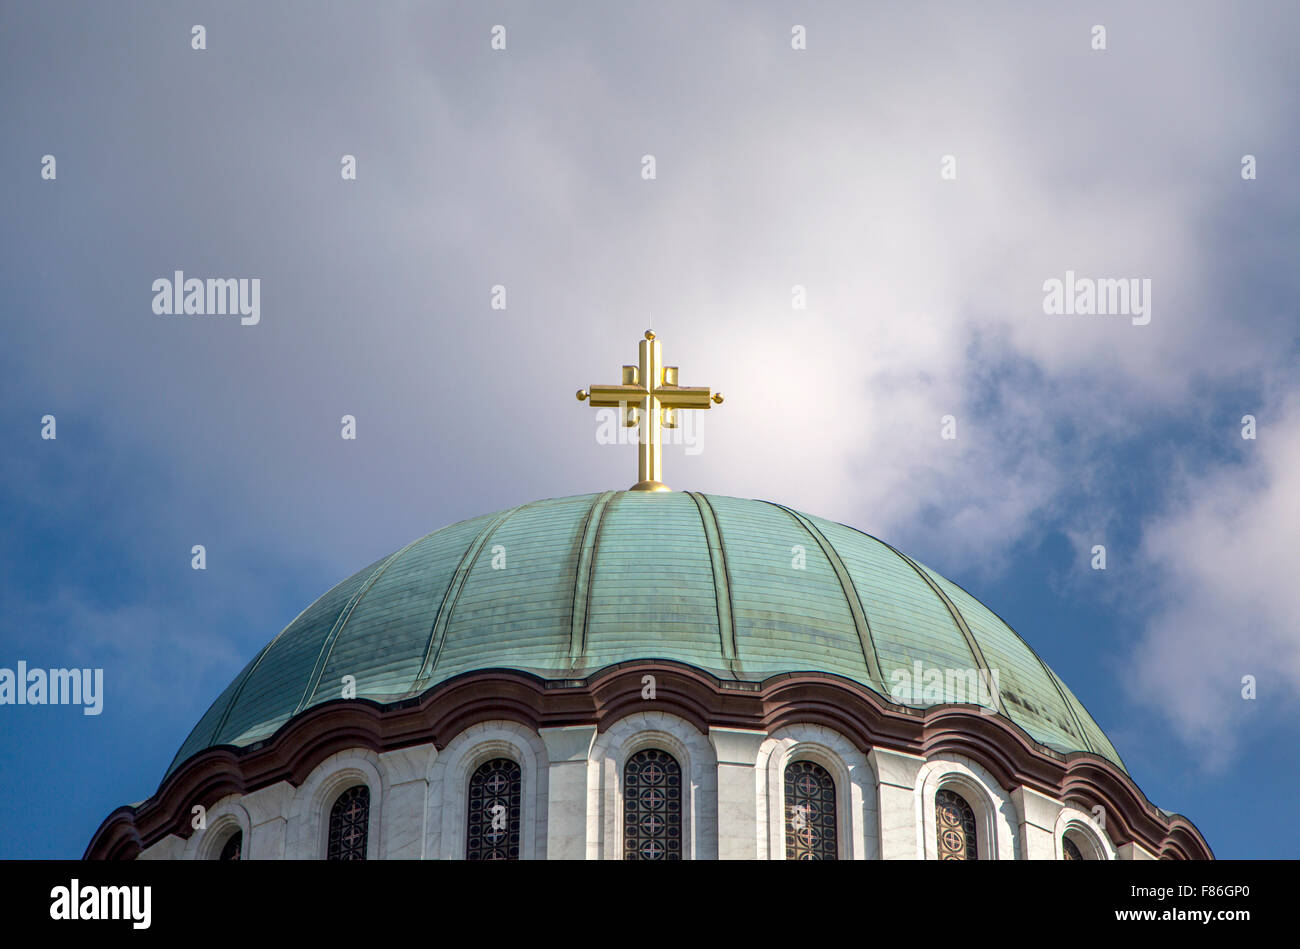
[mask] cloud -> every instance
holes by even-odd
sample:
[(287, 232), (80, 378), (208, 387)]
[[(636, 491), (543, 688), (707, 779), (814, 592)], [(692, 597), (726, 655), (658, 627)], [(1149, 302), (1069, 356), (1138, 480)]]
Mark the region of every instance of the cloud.
[(215, 666), (237, 666), (247, 660), (227, 638), (192, 633), (196, 622), (193, 607), (163, 602), (161, 597), (115, 605), (92, 602), (83, 589), (63, 588), (40, 601), (11, 596), (4, 640), (7, 655), (2, 664), (12, 667), (15, 660), (26, 659), (31, 667), (72, 667), (103, 668), (114, 705), (129, 704), (133, 709), (171, 707), (179, 701), (190, 701), (200, 687), (211, 688), (204, 675)]
[[(1207, 767), (1222, 767), (1240, 744), (1240, 729), (1258, 715), (1279, 722), (1293, 715), (1300, 692), (1300, 625), (1295, 606), (1297, 549), (1300, 544), (1300, 396), (1293, 392), (1258, 414), (1258, 439), (1242, 442), (1242, 459), (1198, 472), (1184, 472), (1171, 487), (1181, 500), (1170, 512), (1146, 525), (1140, 557), (1157, 576), (1152, 594), (1153, 611), (1128, 664), (1128, 689), (1136, 701), (1162, 711), (1177, 735), (1202, 753)], [(1258, 699), (1244, 701), (1242, 679), (1249, 674), (1257, 680)]]

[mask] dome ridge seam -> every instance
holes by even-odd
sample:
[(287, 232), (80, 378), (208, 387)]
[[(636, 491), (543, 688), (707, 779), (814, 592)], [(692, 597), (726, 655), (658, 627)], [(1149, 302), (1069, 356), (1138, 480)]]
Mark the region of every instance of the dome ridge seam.
[(763, 501), (784, 511), (798, 523), (823, 552), (835, 575), (850, 612), (868, 673), (881, 687), (883, 696), (889, 695), (880, 663), (877, 649), (866, 612), (847, 568), (832, 544), (804, 514), (777, 502)]
[[(235, 682), (235, 689), (223, 707), (217, 721), (210, 734), (210, 740), (203, 747), (210, 747), (216, 743), (225, 724), (231, 707), (242, 692), (245, 683), (271, 646), (279, 638), (279, 634), (269, 643), (263, 646), (241, 672)], [(203, 719), (198, 722), (190, 731), (164, 775), (164, 781), (183, 760), (180, 756), (197, 730)], [(311, 607), (308, 605), (299, 616)], [(217, 699), (213, 703), (214, 707)]]
[[(721, 650), (730, 671), (739, 678), (742, 668), (735, 628), (734, 615), (735, 608), (732, 584), (722, 529), (716, 518), (716, 513), (706, 495), (701, 492), (685, 492), (696, 504), (708, 547), (713, 576), (715, 608), (717, 612)], [(722, 585), (720, 590), (719, 579)]]
[(284, 626), (269, 643), (262, 648), (245, 672), (222, 714), (220, 719), (212, 734), (213, 740), (208, 745), (220, 743), (221, 732), (227, 723), (230, 713), (244, 689), (248, 681), (264, 659), (284, 635), (318, 603), (332, 592), (338, 584), (325, 591), (313, 600), (297, 614), (294, 619)]
[(386, 558), (343, 608), (330, 631), (323, 639), (317, 661), (310, 675), (304, 692), (291, 716), (297, 714), (309, 705), (327, 665), (334, 646), (342, 634), (355, 609), (377, 582), (395, 562), (425, 537), (419, 537)]
[[(931, 589), (948, 611), (971, 652), (978, 669), (991, 670), (976, 637), (958, 608), (919, 564), (888, 543), (878, 538), (874, 538), (910, 566)], [(1015, 721), (1007, 710), (999, 687), (993, 690), (999, 713), (1011, 721)]]
[[(1015, 630), (1004, 618), (963, 586), (950, 578), (944, 578), (951, 584), (975, 601), (979, 603), (1016, 637), (1030, 652), (1052, 685), (1060, 699), (1068, 716), (1078, 730), (1079, 738), (1085, 746), (1083, 750), (1105, 757), (1094, 747), (1072, 705), (1063, 692), (1055, 674), (1028, 641)], [(1117, 750), (1115, 754), (1118, 759)]]
[(451, 578), (433, 622), (420, 670), (407, 694), (419, 694), (432, 676), (445, 641), (446, 635), (456, 603), (478, 556), (499, 527), (521, 509), (533, 506), (541, 502), (535, 501), (516, 506), (498, 514), (481, 530), (479, 535), (467, 548)]
[(570, 618), (570, 669), (575, 669), (586, 654), (592, 580), (594, 574), (600, 534), (606, 513), (613, 498), (622, 492), (610, 490), (596, 495), (586, 514), (577, 562), (575, 566)]

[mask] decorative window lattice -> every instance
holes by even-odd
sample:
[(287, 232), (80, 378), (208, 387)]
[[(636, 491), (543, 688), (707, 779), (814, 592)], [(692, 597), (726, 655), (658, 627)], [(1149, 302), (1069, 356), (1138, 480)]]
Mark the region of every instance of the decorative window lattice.
[(837, 832), (834, 783), (829, 773), (814, 762), (801, 760), (789, 763), (785, 770), (785, 788), (786, 858), (797, 860), (837, 860)]
[(978, 860), (976, 828), (974, 812), (968, 803), (959, 795), (946, 789), (941, 789), (936, 793), (935, 807), (937, 831), (938, 855), (940, 860)]
[(346, 790), (335, 802), (330, 812), (327, 860), (366, 860), (370, 801), (370, 789), (364, 785), (357, 785)]
[(468, 801), (467, 860), (518, 860), (520, 856), (521, 799), (521, 768), (515, 761), (504, 758), (496, 758), (480, 766), (470, 778)]
[(221, 861), (237, 861), (241, 859), (242, 841), (242, 830), (237, 830), (228, 837), (223, 845), (218, 858)]
[(672, 756), (658, 749), (647, 749), (634, 754), (626, 764), (624, 770), (624, 860), (680, 860), (682, 851), (682, 782), (680, 765)]
[(1081, 860), (1085, 859), (1077, 845), (1067, 837), (1062, 839), (1063, 851), (1063, 859), (1068, 860)]

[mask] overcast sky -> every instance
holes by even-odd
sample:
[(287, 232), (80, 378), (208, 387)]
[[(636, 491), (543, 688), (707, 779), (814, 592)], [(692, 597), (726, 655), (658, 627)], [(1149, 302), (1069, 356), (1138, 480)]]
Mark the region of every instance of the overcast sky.
[[(1300, 778), (1300, 650), (1295, 587), (1300, 539), (1299, 10), (1293, 3), (883, 4), (271, 3), (9, 3), (0, 8), (0, 419), (0, 665), (104, 667), (105, 711), (0, 706), (0, 856), (77, 856), (112, 807), (149, 796), (193, 723), (254, 653), (317, 595), (361, 566), (444, 524), (533, 499), (625, 487), (636, 479), (635, 448), (597, 444), (597, 415), (573, 399), (576, 388), (614, 381), (651, 324), (685, 385), (712, 385), (728, 398), (702, 420), (698, 455), (669, 448), (664, 479), (675, 487), (777, 501), (871, 531), (960, 583), (1006, 618), (1081, 697), (1153, 802), (1191, 817), (1220, 856), (1300, 856), (1300, 843), (1272, 820)], [(154, 315), (152, 283), (179, 270), (188, 276), (260, 279), (260, 319)], [(1150, 280), (1150, 319), (1044, 313), (1044, 283), (1076, 276)], [(191, 570), (192, 545), (206, 545), (207, 570)], [(357, 439), (340, 438), (342, 415), (357, 418)], [(41, 439), (42, 416), (56, 416), (57, 439)], [(1106, 545), (1107, 570), (1091, 569), (1095, 544)], [(191, 48), (193, 24), (205, 26), (206, 50)], [(1242, 700), (1245, 675), (1257, 676), (1257, 699)], [(356, 156), (356, 180), (342, 178), (342, 156)]]

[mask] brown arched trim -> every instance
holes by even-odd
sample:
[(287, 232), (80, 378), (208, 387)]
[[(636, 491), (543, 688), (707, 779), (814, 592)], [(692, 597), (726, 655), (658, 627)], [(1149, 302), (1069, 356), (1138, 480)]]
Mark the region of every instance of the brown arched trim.
[[(145, 803), (115, 809), (98, 828), (85, 853), (85, 859), (131, 859), (171, 833), (187, 839), (193, 805), (210, 806), (227, 794), (246, 794), (283, 780), (298, 787), (319, 763), (338, 751), (356, 747), (379, 753), (431, 741), (439, 750), (467, 727), (491, 720), (510, 720), (532, 729), (594, 723), (601, 732), (628, 714), (659, 710), (679, 716), (704, 733), (712, 726), (772, 731), (793, 723), (820, 724), (839, 732), (865, 752), (876, 746), (923, 756), (952, 751), (977, 761), (1005, 787), (1027, 786), (1060, 800), (1071, 799), (1087, 810), (1100, 803), (1107, 816), (1107, 833), (1118, 846), (1133, 840), (1154, 854), (1181, 859), (1213, 859), (1211, 849), (1191, 822), (1178, 815), (1164, 816), (1117, 765), (1088, 752), (1061, 753), (1041, 745), (1004, 717), (988, 714), (973, 706), (938, 706), (923, 710), (894, 705), (856, 682), (825, 673), (785, 673), (757, 683), (724, 681), (694, 667), (664, 660), (644, 660), (609, 666), (583, 679), (547, 680), (515, 670), (479, 670), (442, 683), (419, 697), (385, 705), (363, 699), (329, 701), (303, 711), (268, 738), (247, 747), (219, 746), (202, 750), (178, 766)], [(642, 675), (656, 676), (656, 698), (642, 699)]]

